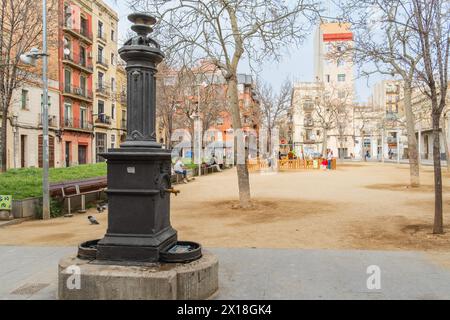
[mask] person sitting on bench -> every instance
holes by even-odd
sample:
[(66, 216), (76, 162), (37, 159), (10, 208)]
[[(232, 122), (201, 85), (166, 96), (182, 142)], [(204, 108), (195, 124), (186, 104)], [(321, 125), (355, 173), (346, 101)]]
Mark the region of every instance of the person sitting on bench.
[(174, 170), (176, 174), (181, 174), (183, 177), (183, 182), (186, 183), (188, 182), (187, 177), (187, 171), (181, 159), (178, 159), (175, 164), (174, 166)]
[(215, 167), (219, 173), (220, 172), (222, 171), (219, 164), (218, 164), (216, 156), (213, 154), (207, 166), (210, 167), (214, 168)]

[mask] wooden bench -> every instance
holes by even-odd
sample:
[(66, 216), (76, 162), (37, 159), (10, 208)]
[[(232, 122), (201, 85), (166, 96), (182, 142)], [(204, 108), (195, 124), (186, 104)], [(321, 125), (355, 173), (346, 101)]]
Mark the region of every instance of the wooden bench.
[(107, 188), (103, 188), (95, 190), (84, 192), (80, 192), (80, 188), (79, 185), (75, 185), (75, 190), (77, 191), (73, 194), (66, 194), (65, 192), (65, 188), (62, 188), (61, 193), (62, 191), (62, 197), (63, 201), (67, 199), (67, 212), (70, 216), (71, 212), (71, 199), (75, 197), (80, 197), (81, 199), (81, 209), (77, 211), (80, 213), (85, 213), (86, 211), (86, 195), (93, 194), (97, 194), (97, 200), (101, 198), (101, 193), (105, 191), (106, 189)]

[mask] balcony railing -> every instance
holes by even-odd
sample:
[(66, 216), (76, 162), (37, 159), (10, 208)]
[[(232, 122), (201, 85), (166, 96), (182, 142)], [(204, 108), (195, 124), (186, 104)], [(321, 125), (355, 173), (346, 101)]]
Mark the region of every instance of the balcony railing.
[(67, 128), (77, 129), (86, 130), (92, 131), (93, 127), (92, 123), (89, 121), (85, 119), (82, 119), (70, 117), (65, 117), (64, 120), (64, 127)]
[(110, 94), (110, 88), (107, 86), (103, 84), (97, 84), (96, 91), (96, 93), (101, 94), (107, 96), (111, 95)]
[(92, 91), (90, 90), (83, 89), (83, 88), (67, 84), (64, 87), (64, 93), (83, 98), (91, 100), (93, 97)]
[(98, 115), (96, 120), (95, 121), (96, 124), (103, 124), (110, 125), (111, 123), (111, 117), (103, 113), (102, 113)]
[[(57, 127), (58, 125), (57, 116), (49, 115), (48, 118), (48, 123), (49, 127)], [(38, 114), (38, 122), (39, 126), (41, 126), (43, 125), (42, 118), (42, 114)]]
[(87, 39), (91, 42), (93, 41), (93, 36), (91, 32), (90, 32), (85, 28), (81, 27), (77, 28), (73, 27), (70, 23), (66, 22), (63, 25), (66, 30), (72, 32), (70, 33), (75, 34), (83, 37)]
[(103, 42), (106, 42), (106, 37), (104, 32), (98, 31), (97, 34), (97, 38), (101, 39)]
[(98, 55), (97, 58), (97, 63), (107, 68), (108, 68), (109, 64), (108, 59), (100, 55)]
[(70, 55), (64, 55), (64, 60), (70, 61), (73, 64), (77, 66), (88, 70), (91, 72), (93, 72), (93, 66), (91, 61), (85, 57), (78, 55), (72, 54)]

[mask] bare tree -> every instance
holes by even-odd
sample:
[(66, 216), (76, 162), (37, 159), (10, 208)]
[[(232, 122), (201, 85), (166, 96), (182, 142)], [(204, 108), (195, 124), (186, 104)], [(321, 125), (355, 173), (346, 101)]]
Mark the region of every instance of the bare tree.
[(187, 128), (193, 138), (194, 131), (194, 122), (197, 116), (202, 123), (203, 130), (207, 130), (216, 124), (226, 110), (225, 105), (225, 97), (224, 82), (220, 80), (221, 74), (217, 70), (202, 66), (198, 67), (183, 66), (179, 69), (175, 67), (171, 68), (164, 64), (160, 69), (158, 75), (158, 98), (157, 113), (166, 132), (166, 140), (170, 149), (171, 145), (171, 136), (174, 129)]
[[(7, 125), (10, 118), (9, 112), (11, 107), (13, 94), (16, 89), (20, 87), (27, 81), (35, 78), (36, 69), (24, 66), (21, 62), (20, 55), (28, 51), (33, 47), (38, 47), (42, 41), (41, 37), (42, 33), (42, 5), (40, 1), (26, 0), (17, 1), (15, 0), (0, 0), (1, 11), (0, 12), (0, 116), (2, 122), (0, 140), (1, 149), (0, 166), (0, 171), (6, 171), (7, 163)], [(52, 17), (53, 1), (49, 6), (48, 10), (50, 19)]]
[[(256, 84), (256, 94), (260, 104), (260, 111), (265, 128), (267, 128), (268, 140), (269, 138), (268, 145), (272, 146), (270, 139), (271, 139), (274, 128), (282, 124), (281, 120), (285, 119), (291, 107), (292, 84), (290, 80), (286, 79), (282, 85), (278, 93), (274, 93), (273, 88), (270, 84), (262, 82), (259, 78)], [(273, 152), (269, 149), (269, 153)]]
[(438, 0), (412, 0), (414, 14), (412, 21), (416, 30), (419, 41), (419, 51), (423, 58), (420, 68), (417, 69), (418, 81), (422, 83), (424, 91), (431, 101), (431, 111), (433, 134), (433, 154), (434, 174), (435, 196), (435, 215), (434, 220), (433, 233), (439, 234), (443, 234), (442, 180), (440, 148), (440, 121), (442, 113), (446, 105), (447, 94), (448, 90), (448, 80), (450, 48), (450, 5), (448, 1)]
[[(181, 0), (170, 2), (166, 1), (131, 0), (132, 7), (155, 13), (161, 22), (157, 30), (164, 46), (169, 46), (191, 58), (208, 57), (221, 70), (227, 83), (227, 98), (232, 117), (233, 129), (237, 130), (242, 128), (239, 104), (237, 75), (239, 63), (245, 58), (249, 61), (258, 63), (265, 57), (278, 58), (283, 48), (294, 43), (299, 43), (304, 39), (305, 33), (310, 27), (310, 22), (316, 14), (318, 6), (313, 0), (300, 0), (288, 2), (257, 0), (225, 0), (215, 1), (203, 0), (195, 1)], [(237, 163), (237, 170), (240, 204), (243, 208), (251, 205), (249, 176), (246, 163)]]
[(351, 22), (356, 33), (354, 50), (357, 62), (366, 70), (372, 66), (372, 70), (362, 72), (363, 77), (375, 73), (399, 77), (403, 80), (404, 106), (408, 143), (408, 147), (410, 170), (410, 184), (414, 187), (420, 185), (420, 174), (418, 148), (415, 133), (415, 121), (411, 102), (415, 70), (423, 56), (416, 51), (415, 33), (411, 25), (413, 11), (411, 9), (410, 0), (347, 0), (342, 6), (345, 20)]

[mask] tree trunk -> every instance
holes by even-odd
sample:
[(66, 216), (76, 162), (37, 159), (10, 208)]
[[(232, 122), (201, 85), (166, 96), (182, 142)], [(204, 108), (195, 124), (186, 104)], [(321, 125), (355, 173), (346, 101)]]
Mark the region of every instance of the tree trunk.
[(7, 166), (7, 122), (8, 122), (6, 109), (3, 105), (2, 117), (1, 138), (0, 137), (1, 149), (1, 155), (0, 172), (6, 172)]
[(439, 135), (440, 115), (438, 114), (433, 114), (432, 118), (433, 122), (433, 155), (434, 173), (435, 195), (435, 213), (433, 231), (434, 234), (443, 234), (443, 217), (442, 194), (442, 177), (441, 173), (440, 150), (440, 139)]
[(362, 160), (366, 161), (365, 155), (364, 144), (364, 134), (362, 130), (360, 133), (361, 138), (360, 142), (361, 140), (361, 151), (360, 149), (361, 155), (361, 162)]
[[(237, 83), (237, 78), (235, 74), (227, 80), (227, 98), (230, 105), (230, 111), (231, 109), (233, 127), (235, 131), (242, 128), (239, 105), (239, 101)], [(250, 191), (249, 175), (247, 165), (248, 158), (245, 156), (245, 163), (241, 164), (237, 163), (237, 172), (239, 193), (240, 207), (246, 208), (250, 206), (250, 202), (251, 198)]]
[(327, 158), (327, 148), (328, 150), (327, 143), (327, 128), (323, 128), (323, 139), (322, 154), (324, 158)]
[(448, 142), (447, 132), (446, 125), (445, 116), (443, 116), (442, 119), (442, 126), (441, 124), (443, 139), (446, 157), (447, 165), (447, 171), (450, 172), (450, 152)]
[(412, 111), (412, 105), (411, 101), (412, 97), (412, 91), (411, 86), (405, 85), (404, 92), (404, 106), (405, 111), (406, 123), (408, 146), (408, 151), (410, 170), (410, 183), (411, 187), (420, 187), (420, 173), (419, 158), (417, 141), (415, 133), (415, 122), (414, 115)]

